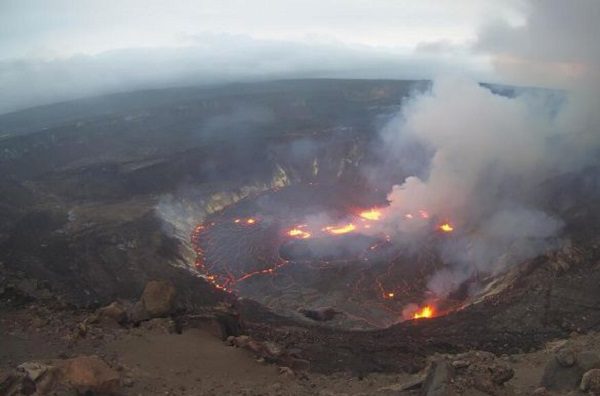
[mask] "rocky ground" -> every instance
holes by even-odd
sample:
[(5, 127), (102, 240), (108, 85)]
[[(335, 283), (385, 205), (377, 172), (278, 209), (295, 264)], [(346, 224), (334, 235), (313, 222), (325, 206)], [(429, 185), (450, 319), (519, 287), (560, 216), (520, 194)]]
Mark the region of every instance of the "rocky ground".
[[(266, 340), (259, 341), (246, 334), (245, 322), (233, 305), (223, 302), (190, 313), (176, 309), (177, 292), (170, 282), (151, 281), (137, 301), (119, 301), (95, 310), (74, 309), (52, 298), (25, 300), (15, 292), (9, 297), (5, 289), (0, 319), (0, 395), (66, 395), (89, 394), (144, 395), (442, 395), (564, 395), (600, 394), (600, 334), (590, 331), (585, 334), (574, 332), (568, 338), (552, 340), (536, 351), (499, 356), (489, 352), (473, 350), (457, 354), (434, 354), (426, 358), (421, 369), (411, 374), (398, 372), (357, 374), (350, 371), (321, 374), (303, 357), (303, 351), (285, 347), (282, 343)], [(328, 345), (322, 344), (323, 361), (328, 353)]]

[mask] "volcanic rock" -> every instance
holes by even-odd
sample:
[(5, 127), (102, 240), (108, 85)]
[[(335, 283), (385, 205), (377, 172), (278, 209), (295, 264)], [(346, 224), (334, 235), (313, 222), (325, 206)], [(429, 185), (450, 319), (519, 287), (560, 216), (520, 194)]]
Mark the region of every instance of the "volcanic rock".
[(220, 328), (221, 338), (223, 340), (230, 336), (239, 336), (242, 331), (242, 327), (240, 321), (240, 315), (233, 308), (229, 306), (225, 306), (221, 304), (216, 307), (214, 315), (217, 321)]
[(70, 385), (82, 393), (88, 392), (113, 393), (119, 388), (119, 374), (111, 368), (102, 360), (95, 356), (81, 356), (60, 362), (58, 366), (60, 373), (60, 381)]
[(127, 311), (125, 307), (119, 302), (115, 301), (107, 306), (98, 309), (97, 313), (100, 318), (105, 318), (113, 320), (117, 323), (122, 324), (127, 321)]
[(580, 388), (583, 391), (588, 391), (596, 395), (600, 394), (600, 369), (593, 369), (586, 372), (583, 376), (581, 381)]
[(59, 394), (76, 391), (83, 395), (88, 392), (104, 394), (111, 394), (118, 390), (120, 380), (118, 373), (109, 367), (106, 363), (96, 356), (82, 356), (65, 360), (55, 360), (46, 362), (36, 361), (26, 362), (18, 366), (17, 370), (11, 372), (0, 377), (0, 394), (4, 395)]
[(468, 367), (471, 363), (469, 361), (463, 360), (456, 360), (452, 362), (452, 366), (457, 369), (460, 369)]
[(144, 306), (143, 302), (139, 301), (134, 304), (128, 309), (127, 313), (128, 321), (134, 324), (138, 324), (151, 318), (149, 314), (146, 310)]
[(298, 311), (308, 318), (317, 321), (328, 321), (333, 319), (339, 312), (334, 309), (330, 307), (325, 308), (315, 309), (301, 309)]
[(155, 318), (143, 322), (140, 324), (140, 328), (151, 331), (156, 331), (165, 334), (171, 334), (176, 333), (176, 325), (174, 321), (170, 319), (166, 318)]
[(589, 371), (593, 369), (600, 369), (600, 356), (593, 352), (589, 351), (584, 351), (576, 354), (576, 361), (578, 366), (584, 371)]
[(26, 374), (28, 378), (35, 382), (43, 376), (47, 372), (53, 368), (53, 366), (42, 362), (32, 361), (34, 362), (26, 362), (18, 366), (17, 370), (22, 372)]
[(408, 381), (397, 384), (395, 384), (380, 388), (377, 390), (378, 394), (391, 394), (395, 395), (401, 392), (413, 390), (416, 390), (422, 387), (424, 382), (425, 378), (421, 376), (417, 376)]
[(600, 369), (600, 357), (595, 353), (587, 351), (580, 352), (576, 354), (569, 348), (563, 347), (557, 351), (554, 359), (547, 363), (542, 379), (542, 385), (549, 390), (569, 390), (576, 389), (580, 382), (583, 374), (593, 369)]
[(295, 373), (294, 372), (291, 368), (283, 366), (281, 367), (279, 367), (279, 374), (286, 377), (294, 377)]
[(546, 364), (542, 378), (541, 385), (550, 390), (562, 391), (575, 389), (580, 384), (580, 380), (583, 373), (582, 369), (576, 365), (569, 367), (562, 366), (556, 357)]
[(540, 388), (536, 388), (533, 392), (532, 395), (539, 396), (549, 396), (550, 394), (547, 389), (543, 387), (538, 387)]
[(514, 374), (514, 370), (510, 367), (506, 365), (500, 364), (496, 364), (488, 368), (491, 373), (491, 378), (494, 383), (498, 385), (502, 385), (506, 382), (513, 378)]
[(309, 370), (310, 366), (310, 362), (308, 360), (296, 358), (290, 358), (290, 366), (293, 370), (298, 371), (305, 371)]
[(151, 317), (160, 317), (165, 316), (171, 313), (174, 307), (175, 298), (176, 294), (176, 290), (172, 283), (167, 281), (149, 281), (146, 285), (142, 295), (141, 300), (146, 311)]
[(0, 374), (0, 395), (12, 396), (29, 395), (33, 394), (36, 390), (36, 386), (34, 382), (23, 372), (17, 372), (13, 371)]
[(273, 357), (278, 357), (282, 355), (283, 353), (283, 349), (277, 344), (273, 342), (269, 341), (263, 343), (264, 349), (264, 351)]
[(556, 359), (561, 366), (566, 367), (570, 367), (574, 365), (575, 363), (575, 354), (571, 349), (567, 348), (561, 348), (556, 354)]
[(240, 348), (244, 348), (247, 347), (250, 340), (250, 337), (246, 335), (240, 335), (242, 336), (234, 337), (233, 341), (233, 345), (234, 345)]
[(455, 371), (453, 366), (445, 360), (441, 359), (436, 359), (431, 362), (431, 365), (423, 384), (423, 390), (422, 394), (428, 396), (446, 396), (451, 394), (450, 382), (455, 375)]

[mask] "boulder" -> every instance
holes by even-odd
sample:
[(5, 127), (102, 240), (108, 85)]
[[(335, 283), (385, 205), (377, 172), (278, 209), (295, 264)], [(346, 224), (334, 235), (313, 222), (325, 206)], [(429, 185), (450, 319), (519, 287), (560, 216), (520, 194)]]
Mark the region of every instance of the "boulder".
[(455, 374), (455, 369), (450, 363), (442, 359), (437, 359), (432, 361), (430, 367), (423, 383), (422, 394), (428, 396), (446, 396), (452, 394), (450, 383)]
[(508, 365), (502, 364), (495, 364), (490, 366), (489, 370), (491, 373), (491, 381), (497, 385), (502, 385), (506, 382), (513, 378), (514, 374), (514, 369)]
[(82, 356), (62, 361), (57, 365), (60, 373), (60, 381), (69, 385), (81, 393), (91, 392), (104, 393), (112, 393), (116, 392), (119, 386), (120, 377), (118, 373), (107, 365), (104, 361), (95, 356)]
[(574, 365), (575, 363), (575, 354), (571, 349), (567, 348), (561, 348), (561, 349), (557, 351), (555, 357), (559, 364), (564, 367), (570, 367)]
[(593, 352), (587, 351), (580, 352), (576, 354), (571, 350), (567, 348), (561, 348), (556, 354), (554, 358), (545, 367), (541, 385), (551, 391), (559, 391), (574, 390), (580, 385), (583, 374), (594, 369), (600, 369), (600, 357)]
[(172, 283), (168, 281), (149, 281), (146, 285), (141, 298), (145, 311), (152, 317), (160, 317), (165, 316), (171, 313), (174, 307), (175, 298), (176, 294), (176, 290)]
[(592, 369), (588, 371), (583, 375), (580, 385), (580, 388), (582, 391), (589, 392), (595, 395), (600, 395), (600, 369)]
[(548, 362), (545, 367), (542, 378), (541, 385), (551, 391), (564, 391), (576, 389), (580, 383), (583, 372), (576, 364), (570, 367), (565, 367), (560, 363), (556, 357)]
[(134, 304), (128, 309), (127, 314), (128, 321), (134, 324), (138, 324), (151, 318), (150, 314), (146, 310), (143, 303), (140, 301)]
[(311, 309), (300, 309), (299, 312), (308, 318), (317, 321), (328, 321), (333, 319), (339, 312), (332, 308), (326, 307), (327, 308)]
[(119, 302), (115, 301), (107, 306), (98, 309), (97, 314), (99, 318), (104, 319), (108, 319), (120, 324), (126, 323), (128, 317), (126, 308)]

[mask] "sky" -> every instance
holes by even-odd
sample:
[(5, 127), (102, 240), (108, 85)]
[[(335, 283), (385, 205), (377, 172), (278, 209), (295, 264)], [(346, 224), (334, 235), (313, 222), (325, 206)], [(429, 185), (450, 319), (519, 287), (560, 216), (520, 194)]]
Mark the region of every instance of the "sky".
[[(0, 113), (35, 105), (99, 94), (147, 88), (239, 81), (308, 77), (404, 78), (432, 78), (441, 74), (467, 75), (478, 80), (501, 81), (502, 77), (497, 73), (499, 52), (509, 59), (496, 36), (498, 32), (510, 33), (526, 26), (533, 6), (526, 0), (279, 0), (170, 0), (0, 0)], [(587, 3), (593, 4), (594, 0), (575, 0), (568, 4)]]

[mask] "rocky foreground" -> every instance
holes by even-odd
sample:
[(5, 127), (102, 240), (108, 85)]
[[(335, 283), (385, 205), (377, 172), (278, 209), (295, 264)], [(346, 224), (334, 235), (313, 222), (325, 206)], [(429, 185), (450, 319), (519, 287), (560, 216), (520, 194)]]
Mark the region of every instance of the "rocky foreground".
[[(458, 354), (435, 354), (428, 357), (421, 370), (411, 373), (365, 373), (337, 372), (327, 375), (311, 370), (311, 361), (303, 359), (303, 351), (268, 340), (258, 340), (247, 334), (244, 322), (232, 304), (222, 302), (202, 310), (184, 311), (177, 308), (177, 291), (171, 283), (164, 281), (150, 281), (137, 301), (116, 301), (95, 311), (74, 309), (53, 298), (25, 298), (23, 285), (3, 285), (0, 324), (0, 395), (229, 395), (454, 395), (564, 395), (600, 394), (600, 335), (590, 331), (586, 334), (573, 333), (570, 338), (549, 342), (540, 350), (519, 354), (498, 356), (488, 352), (474, 350)], [(323, 345), (323, 361), (327, 356), (327, 345)]]

